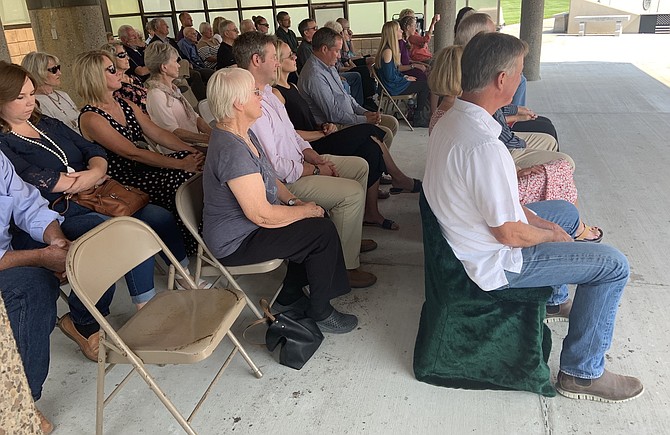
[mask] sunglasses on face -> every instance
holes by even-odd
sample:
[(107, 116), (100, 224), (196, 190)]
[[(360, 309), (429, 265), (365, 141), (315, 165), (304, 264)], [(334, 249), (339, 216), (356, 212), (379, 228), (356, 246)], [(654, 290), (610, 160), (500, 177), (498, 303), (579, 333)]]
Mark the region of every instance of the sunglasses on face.
[(47, 71), (53, 74), (56, 74), (61, 69), (61, 65), (59, 64), (54, 66), (50, 68), (45, 69), (47, 70)]
[(115, 75), (117, 71), (115, 66), (113, 65), (111, 65), (105, 68), (105, 70), (109, 73)]
[(177, 57), (176, 60), (177, 63), (179, 63), (183, 60), (182, 59), (181, 57)]
[(259, 26), (269, 27), (269, 24), (267, 23), (260, 23)]
[(117, 53), (115, 55), (117, 58), (122, 59), (126, 58), (127, 56), (127, 54), (124, 50), (123, 52)]

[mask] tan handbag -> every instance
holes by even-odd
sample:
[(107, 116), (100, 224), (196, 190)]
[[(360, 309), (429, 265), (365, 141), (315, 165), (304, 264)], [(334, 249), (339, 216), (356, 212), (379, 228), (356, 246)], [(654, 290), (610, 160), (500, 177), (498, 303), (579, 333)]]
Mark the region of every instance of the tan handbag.
[(149, 203), (150, 196), (139, 189), (129, 186), (125, 186), (112, 179), (108, 179), (101, 185), (76, 194), (62, 196), (56, 200), (51, 205), (52, 209), (64, 199), (67, 203), (64, 211), (59, 214), (66, 214), (70, 200), (84, 207), (105, 215), (114, 217), (123, 216), (131, 216)]

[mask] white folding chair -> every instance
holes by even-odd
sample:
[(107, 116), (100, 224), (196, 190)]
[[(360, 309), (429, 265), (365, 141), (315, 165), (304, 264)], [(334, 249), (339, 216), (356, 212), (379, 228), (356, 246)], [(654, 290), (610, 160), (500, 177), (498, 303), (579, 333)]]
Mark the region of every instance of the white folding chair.
[[(235, 355), (239, 351), (257, 377), (262, 377), (261, 373), (230, 329), (248, 302), (240, 290), (219, 288), (198, 289), (188, 273), (151, 228), (139, 220), (129, 217), (118, 217), (102, 223), (73, 242), (67, 257), (66, 269), (72, 289), (100, 325), (96, 417), (96, 434), (103, 434), (103, 409), (128, 381), (133, 373), (137, 372), (181, 426), (189, 434), (196, 434), (190, 423), (214, 385)], [(167, 256), (172, 266), (176, 268), (192, 289), (186, 290), (170, 290), (158, 294), (118, 329), (113, 328), (95, 305), (104, 292), (132, 268), (161, 251)], [(146, 368), (146, 364), (188, 364), (200, 361), (210, 356), (225, 336), (233, 343), (233, 349), (203, 394), (188, 418), (184, 418), (169, 399)], [(117, 364), (130, 364), (133, 368), (106, 398), (104, 387), (105, 375)]]
[[(221, 277), (225, 277), (230, 285), (237, 290), (243, 293), (250, 308), (259, 319), (263, 318), (262, 309), (260, 309), (251, 301), (238, 283), (234, 278), (236, 276), (267, 273), (276, 269), (283, 263), (283, 259), (275, 259), (259, 263), (240, 266), (223, 266), (212, 254), (205, 244), (199, 232), (199, 226), (202, 221), (202, 214), (204, 202), (202, 179), (202, 174), (198, 173), (181, 185), (176, 194), (176, 208), (181, 219), (198, 244), (195, 269), (195, 281), (198, 282), (201, 276), (218, 276), (215, 285)], [(271, 306), (281, 290), (281, 285), (276, 291), (271, 301)]]
[(216, 121), (212, 113), (206, 98), (198, 103), (198, 110), (200, 115), (207, 124), (213, 127), (213, 123)]
[(417, 98), (416, 94), (396, 95), (391, 95), (378, 77), (375, 64), (373, 62), (371, 68), (373, 79), (377, 82), (379, 89), (379, 107), (381, 112), (386, 114), (393, 115), (393, 113), (388, 113), (388, 108), (392, 105), (396, 112), (400, 114), (409, 127), (412, 132), (414, 129), (408, 120), (405, 113), (400, 108), (397, 103), (403, 101), (406, 103), (408, 100)]

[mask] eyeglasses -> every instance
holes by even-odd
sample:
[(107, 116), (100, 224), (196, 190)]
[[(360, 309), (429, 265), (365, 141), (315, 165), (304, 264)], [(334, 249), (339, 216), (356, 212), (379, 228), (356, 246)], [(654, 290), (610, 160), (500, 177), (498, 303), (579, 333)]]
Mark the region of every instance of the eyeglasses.
[(313, 26), (315, 27), (309, 27), (305, 29), (306, 31), (309, 30), (318, 30), (318, 26)]
[(59, 64), (49, 68), (45, 69), (52, 74), (56, 74), (61, 69), (61, 65)]
[(260, 97), (262, 96), (262, 90), (258, 88), (254, 88), (252, 91), (252, 92), (255, 96)]
[(105, 71), (113, 75), (116, 74), (117, 71), (115, 66), (113, 65), (111, 65), (107, 67), (106, 66)]
[(122, 59), (126, 58), (127, 56), (127, 52), (123, 51), (124, 52), (116, 53), (115, 55), (117, 58)]
[(232, 28), (234, 29), (228, 29), (225, 31), (230, 31), (232, 32), (239, 33), (239, 30), (236, 28)]
[(267, 27), (269, 28), (269, 24), (267, 23), (260, 23), (257, 25)]

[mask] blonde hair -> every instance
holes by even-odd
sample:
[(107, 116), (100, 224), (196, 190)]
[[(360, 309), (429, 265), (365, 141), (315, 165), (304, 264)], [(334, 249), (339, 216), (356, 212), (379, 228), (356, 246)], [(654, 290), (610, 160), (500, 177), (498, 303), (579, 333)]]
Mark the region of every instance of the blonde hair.
[(226, 18), (222, 16), (218, 16), (216, 17), (215, 17), (211, 25), (212, 29), (214, 34), (219, 34), (220, 36), (219, 29), (219, 25), (221, 21), (226, 20)]
[(255, 80), (252, 74), (248, 70), (240, 68), (223, 68), (215, 72), (208, 81), (207, 88), (207, 100), (211, 111), (217, 122), (222, 122), (225, 118), (234, 119), (236, 115), (235, 103), (244, 105), (248, 102), (252, 94), (249, 90), (255, 86)]
[(495, 28), (495, 24), (489, 15), (482, 13), (474, 13), (463, 18), (457, 29), (454, 44), (464, 46), (477, 34), (483, 32), (489, 32), (491, 24)]
[[(103, 44), (100, 48), (100, 50), (107, 52), (109, 52), (112, 56), (115, 67), (118, 67), (118, 59), (116, 56), (116, 47), (119, 46), (123, 47), (123, 43), (119, 41), (114, 41), (112, 42)], [(124, 46), (124, 50), (125, 52), (125, 48)]]
[(460, 62), (463, 51), (463, 47), (458, 45), (453, 45), (442, 49), (433, 58), (431, 74), (428, 77), (428, 84), (432, 93), (441, 96), (458, 96), (462, 93), (461, 86), (461, 73)]
[(107, 84), (103, 59), (108, 58), (114, 66), (115, 64), (114, 59), (109, 52), (101, 50), (94, 50), (79, 54), (75, 59), (73, 67), (73, 75), (78, 78), (74, 83), (75, 90), (82, 98), (86, 104), (103, 103), (107, 92)]
[(172, 57), (179, 57), (177, 50), (169, 44), (159, 42), (155, 42), (148, 45), (144, 52), (144, 57), (145, 65), (149, 70), (152, 79), (158, 79), (162, 72), (161, 67), (169, 63)]
[(400, 65), (400, 54), (397, 36), (397, 32), (400, 27), (397, 21), (389, 21), (384, 24), (382, 28), (380, 44), (375, 58), (376, 68), (381, 68), (383, 59), (382, 53), (384, 49), (389, 48), (392, 53), (392, 57), (393, 61), (396, 66)]
[(57, 57), (44, 52), (35, 52), (35, 51), (27, 54), (22, 60), (21, 65), (32, 77), (35, 87), (37, 88), (45, 84), (48, 72), (47, 69), (49, 61), (51, 60), (57, 65), (59, 64), (59, 60)]
[(282, 69), (281, 65), (282, 61), (286, 59), (282, 55), (282, 48), (284, 45), (289, 46), (285, 42), (277, 38), (275, 45), (277, 58), (279, 65), (276, 70), (275, 79), (273, 84), (278, 82), (280, 77), (281, 77)]
[(405, 17), (406, 16), (414, 16), (415, 14), (414, 10), (410, 9), (411, 8), (407, 8), (402, 10), (401, 10), (399, 14), (399, 20)]

